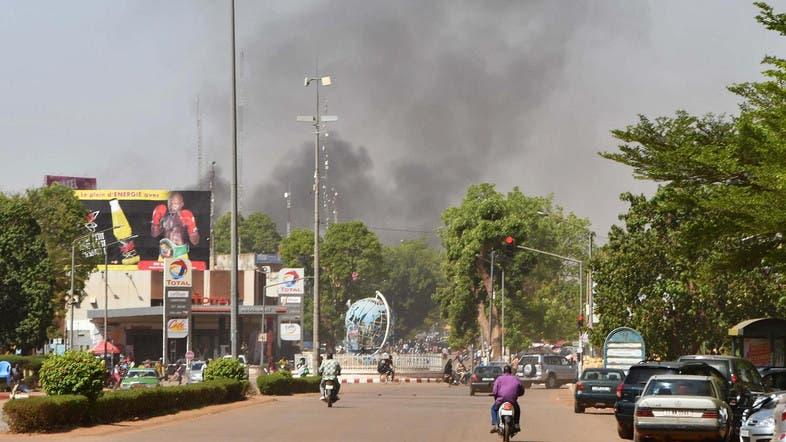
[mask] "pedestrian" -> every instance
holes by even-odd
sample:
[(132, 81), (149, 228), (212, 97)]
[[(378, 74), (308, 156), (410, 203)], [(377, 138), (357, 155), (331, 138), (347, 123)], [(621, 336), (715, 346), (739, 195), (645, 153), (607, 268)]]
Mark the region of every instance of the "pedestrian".
[(176, 375), (178, 383), (178, 385), (181, 385), (184, 376), (185, 370), (185, 365), (183, 364), (178, 363), (176, 370)]

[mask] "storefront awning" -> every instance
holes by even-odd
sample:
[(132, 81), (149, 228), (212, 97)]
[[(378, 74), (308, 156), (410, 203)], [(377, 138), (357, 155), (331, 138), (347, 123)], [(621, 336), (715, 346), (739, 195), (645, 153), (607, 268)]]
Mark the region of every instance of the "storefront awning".
[(728, 332), (728, 336), (745, 337), (786, 337), (786, 320), (773, 318), (757, 318), (743, 321), (730, 328)]
[[(111, 309), (107, 310), (107, 318), (117, 318), (162, 317), (163, 313), (163, 306), (155, 306), (153, 307), (139, 307), (133, 308)], [(229, 306), (204, 306), (194, 305), (192, 308), (192, 314), (199, 315), (228, 315), (230, 312)], [(264, 313), (267, 315), (286, 315), (299, 314), (299, 306), (282, 306), (275, 305), (271, 306), (264, 306)], [(244, 315), (261, 315), (263, 312), (263, 306), (259, 305), (241, 305), (239, 308), (239, 314)], [(92, 309), (87, 311), (87, 315), (88, 319), (98, 319), (104, 317), (104, 309)]]

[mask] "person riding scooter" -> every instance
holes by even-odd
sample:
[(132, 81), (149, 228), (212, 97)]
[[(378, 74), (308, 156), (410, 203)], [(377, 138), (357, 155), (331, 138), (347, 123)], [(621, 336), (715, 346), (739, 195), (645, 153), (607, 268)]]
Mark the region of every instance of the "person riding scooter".
[(499, 407), (505, 402), (509, 402), (513, 404), (514, 410), (514, 432), (520, 431), (520, 408), (517, 399), (524, 394), (525, 390), (518, 378), (512, 375), (512, 369), (510, 365), (503, 366), (503, 374), (496, 379), (493, 385), (492, 396), (496, 399), (491, 408), (492, 427), (490, 432), (494, 433), (498, 431), (499, 418), (498, 411)]
[(337, 360), (333, 360), (333, 353), (328, 353), (325, 359), (319, 367), (318, 372), (321, 377), (320, 388), (320, 394), (321, 392), (320, 400), (325, 401), (327, 400), (325, 393), (325, 382), (329, 380), (333, 381), (334, 385), (333, 395), (334, 397), (334, 401), (338, 401), (338, 395), (340, 388), (340, 384), (337, 380), (337, 376), (341, 375), (341, 367)]

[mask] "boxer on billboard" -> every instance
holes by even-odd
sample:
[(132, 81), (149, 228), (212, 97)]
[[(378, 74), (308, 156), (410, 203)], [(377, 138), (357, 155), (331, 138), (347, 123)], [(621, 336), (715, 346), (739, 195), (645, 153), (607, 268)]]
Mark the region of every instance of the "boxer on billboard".
[(169, 196), (167, 205), (161, 204), (155, 208), (152, 215), (151, 230), (151, 236), (157, 238), (163, 236), (159, 243), (160, 247), (159, 262), (166, 258), (188, 258), (189, 244), (196, 245), (201, 241), (193, 212), (184, 208), (184, 200), (182, 194), (178, 192), (172, 192)]

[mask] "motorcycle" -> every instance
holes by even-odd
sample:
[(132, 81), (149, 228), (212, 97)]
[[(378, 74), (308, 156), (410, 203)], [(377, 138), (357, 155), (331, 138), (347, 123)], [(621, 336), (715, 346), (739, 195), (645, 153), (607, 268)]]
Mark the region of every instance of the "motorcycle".
[(329, 408), (332, 407), (333, 403), (338, 400), (338, 398), (335, 392), (335, 381), (331, 380), (326, 380), (324, 386), (327, 405)]
[(499, 406), (498, 412), (499, 420), (497, 432), (502, 438), (504, 442), (509, 442), (512, 436), (516, 434), (514, 423), (514, 405), (509, 402), (505, 402)]

